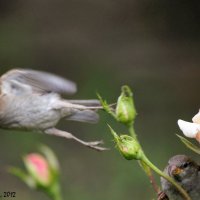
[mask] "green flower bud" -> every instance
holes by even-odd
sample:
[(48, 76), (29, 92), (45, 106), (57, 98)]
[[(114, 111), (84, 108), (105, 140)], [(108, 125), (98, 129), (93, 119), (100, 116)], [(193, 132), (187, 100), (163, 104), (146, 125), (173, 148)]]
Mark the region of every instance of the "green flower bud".
[(142, 151), (140, 146), (137, 141), (130, 136), (126, 135), (121, 135), (119, 138), (118, 143), (117, 141), (117, 146), (120, 152), (124, 157), (125, 159), (130, 160), (134, 159), (139, 160), (141, 159)]
[(128, 86), (124, 85), (126, 86), (122, 86), (121, 93), (121, 94), (118, 99), (117, 103), (116, 112), (116, 117), (118, 121), (127, 125), (133, 123), (136, 116), (136, 111), (134, 105), (133, 99), (133, 95), (131, 90)]
[(138, 142), (132, 137), (128, 135), (120, 135), (120, 136), (109, 126), (111, 132), (113, 136), (116, 143), (117, 147), (122, 155), (123, 155), (125, 159), (130, 160), (134, 159), (139, 160), (142, 158), (143, 153), (141, 148)]

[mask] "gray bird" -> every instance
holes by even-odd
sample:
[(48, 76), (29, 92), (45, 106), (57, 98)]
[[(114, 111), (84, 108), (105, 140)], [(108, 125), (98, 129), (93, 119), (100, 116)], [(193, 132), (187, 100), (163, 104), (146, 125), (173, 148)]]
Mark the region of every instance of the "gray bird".
[[(192, 200), (200, 200), (200, 165), (199, 165), (188, 157), (184, 155), (177, 155), (173, 157), (168, 161), (168, 164), (164, 171), (165, 173), (171, 177), (184, 188), (187, 193), (188, 193)], [(168, 181), (163, 178), (161, 178), (161, 184), (163, 192), (168, 196), (170, 200), (182, 200), (184, 199), (181, 195)]]
[(98, 100), (68, 100), (61, 98), (60, 94), (72, 94), (76, 92), (76, 84), (70, 81), (55, 75), (48, 73), (39, 71), (23, 69), (14, 69), (1, 76), (0, 81), (0, 128), (7, 129), (14, 129), (36, 131), (52, 135), (60, 136), (69, 139), (73, 139), (88, 147), (98, 150), (105, 150), (105, 148), (99, 146), (103, 141), (85, 142), (68, 132), (54, 128), (61, 119), (80, 121), (84, 122), (95, 123), (97, 122), (99, 118), (96, 112), (100, 107), (100, 104)]

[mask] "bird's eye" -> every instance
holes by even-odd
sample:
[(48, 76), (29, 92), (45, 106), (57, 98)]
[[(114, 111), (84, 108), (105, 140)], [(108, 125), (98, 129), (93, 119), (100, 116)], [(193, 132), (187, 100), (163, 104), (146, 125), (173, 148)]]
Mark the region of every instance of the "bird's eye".
[(182, 168), (187, 168), (190, 164), (190, 162), (185, 162), (182, 166)]

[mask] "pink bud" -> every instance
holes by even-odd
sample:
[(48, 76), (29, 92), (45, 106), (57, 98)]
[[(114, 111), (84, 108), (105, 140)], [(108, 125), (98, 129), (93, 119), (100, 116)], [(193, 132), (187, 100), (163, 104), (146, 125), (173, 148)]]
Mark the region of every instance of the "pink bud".
[(51, 181), (50, 168), (48, 162), (44, 157), (39, 154), (34, 153), (30, 153), (32, 154), (27, 155), (24, 160), (26, 165), (27, 169), (32, 177), (34, 178), (37, 183), (43, 185), (43, 186), (47, 186), (49, 185)]

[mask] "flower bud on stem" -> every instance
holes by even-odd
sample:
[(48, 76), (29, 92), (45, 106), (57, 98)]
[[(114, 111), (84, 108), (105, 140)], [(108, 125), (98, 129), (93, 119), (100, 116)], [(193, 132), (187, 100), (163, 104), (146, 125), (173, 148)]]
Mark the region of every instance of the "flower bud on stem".
[(99, 95), (99, 98), (105, 111), (113, 116), (117, 121), (122, 123), (126, 125), (128, 129), (130, 135), (120, 135), (120, 136), (108, 125), (112, 134), (114, 138), (114, 140), (119, 151), (125, 159), (130, 160), (134, 159), (139, 161), (141, 166), (144, 170), (150, 179), (151, 182), (156, 192), (158, 193), (158, 187), (155, 182), (152, 175), (151, 170), (155, 171), (158, 174), (164, 178), (176, 187), (179, 192), (181, 193), (185, 200), (191, 200), (186, 191), (177, 183), (174, 180), (159, 169), (148, 159), (143, 150), (140, 144), (134, 129), (134, 122), (136, 114), (136, 112), (133, 99), (133, 95), (131, 89), (127, 86), (123, 86), (122, 89), (121, 94), (118, 99), (117, 104), (116, 111), (114, 112), (110, 108), (106, 101), (103, 101), (101, 97)]
[(141, 148), (137, 140), (134, 138), (128, 135), (117, 135), (117, 133), (108, 125), (116, 143), (118, 149), (125, 159), (130, 160), (134, 159), (139, 160), (141, 159), (143, 153)]
[(29, 187), (33, 189), (37, 189), (41, 190), (47, 194), (52, 200), (62, 200), (61, 193), (60, 194), (59, 173), (59, 165), (56, 157), (54, 153), (49, 148), (45, 146), (40, 146), (40, 150), (42, 154), (36, 153), (32, 153), (25, 156), (24, 157), (24, 163), (26, 170), (26, 171), (13, 167), (9, 169), (10, 173), (11, 173), (19, 178), (29, 186)]
[(129, 126), (133, 124), (136, 116), (136, 110), (134, 106), (133, 98), (133, 94), (130, 88), (126, 85), (124, 86), (122, 86), (121, 93), (121, 94), (118, 99), (117, 103), (116, 112), (116, 119), (120, 122), (124, 124)]

